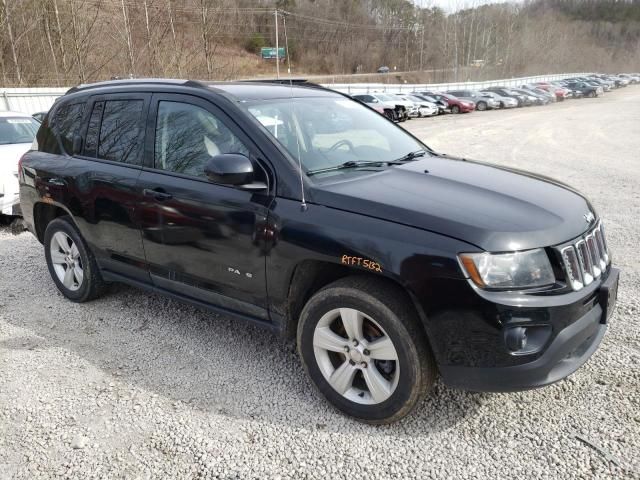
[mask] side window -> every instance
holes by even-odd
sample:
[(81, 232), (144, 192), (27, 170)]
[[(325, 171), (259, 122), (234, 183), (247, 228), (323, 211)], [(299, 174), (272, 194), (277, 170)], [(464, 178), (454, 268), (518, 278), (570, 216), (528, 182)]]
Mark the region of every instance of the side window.
[(142, 165), (141, 154), (142, 150), (143, 124), (143, 110), (144, 104), (143, 100), (109, 100), (105, 102), (100, 131), (97, 157), (103, 159), (135, 165)]
[(240, 153), (248, 155), (248, 149), (217, 117), (208, 111), (195, 105), (180, 102), (166, 101), (159, 101), (155, 134), (155, 168), (194, 176), (205, 177), (204, 168), (208, 160), (215, 155), (227, 153)]
[(72, 153), (73, 147), (73, 138), (78, 131), (81, 123), (85, 103), (66, 104), (59, 108), (56, 113), (55, 124), (54, 128), (66, 153)]

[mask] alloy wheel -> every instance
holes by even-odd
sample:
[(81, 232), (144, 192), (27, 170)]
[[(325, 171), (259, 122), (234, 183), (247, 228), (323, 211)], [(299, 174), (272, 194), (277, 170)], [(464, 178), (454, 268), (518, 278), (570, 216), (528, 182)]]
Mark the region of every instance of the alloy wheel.
[(50, 247), (51, 263), (56, 274), (61, 283), (68, 289), (72, 291), (76, 291), (81, 287), (84, 277), (84, 272), (80, 253), (74, 241), (64, 232), (58, 230), (51, 238)]
[(315, 359), (326, 381), (342, 396), (356, 403), (369, 405), (382, 403), (392, 395), (398, 384), (400, 369), (397, 352), (391, 339), (380, 325), (374, 320), (360, 311), (352, 308), (340, 308), (329, 311), (321, 317), (315, 328), (313, 339), (313, 344)]

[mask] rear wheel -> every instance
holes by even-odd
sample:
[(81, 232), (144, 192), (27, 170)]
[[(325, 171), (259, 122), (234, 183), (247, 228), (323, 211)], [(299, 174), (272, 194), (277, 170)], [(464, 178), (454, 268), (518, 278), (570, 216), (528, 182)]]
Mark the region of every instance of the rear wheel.
[(487, 109), (487, 104), (484, 102), (478, 102), (476, 105), (477, 110), (482, 111), (483, 111)]
[(451, 112), (455, 114), (456, 114), (460, 113), (460, 109), (459, 106), (455, 105), (454, 104), (451, 108)]
[(49, 271), (54, 282), (63, 295), (74, 302), (84, 302), (96, 298), (102, 294), (106, 285), (102, 278), (93, 255), (68, 216), (64, 216), (55, 219), (48, 224), (44, 234), (45, 255)]
[(391, 121), (395, 121), (395, 116), (393, 111), (388, 109), (385, 109), (384, 112), (385, 117)]
[(304, 308), (299, 321), (297, 338), (298, 348), (304, 367), (321, 394), (333, 405), (344, 413), (366, 423), (387, 423), (395, 421), (407, 415), (433, 384), (436, 376), (435, 362), (415, 314), (399, 291), (368, 277), (348, 277), (323, 288), (311, 298)]
[(594, 91), (590, 91), (587, 96), (590, 98), (595, 98), (596, 96), (596, 92)]

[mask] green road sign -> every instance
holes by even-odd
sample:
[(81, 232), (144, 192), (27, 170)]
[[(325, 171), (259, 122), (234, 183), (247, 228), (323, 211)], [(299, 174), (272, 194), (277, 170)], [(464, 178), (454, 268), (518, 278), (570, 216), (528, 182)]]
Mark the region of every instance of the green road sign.
[[(264, 59), (275, 59), (276, 57), (276, 48), (272, 47), (265, 47), (261, 48), (261, 57)], [(278, 57), (281, 58), (285, 58), (285, 49), (284, 47), (280, 47), (279, 49), (278, 47)]]

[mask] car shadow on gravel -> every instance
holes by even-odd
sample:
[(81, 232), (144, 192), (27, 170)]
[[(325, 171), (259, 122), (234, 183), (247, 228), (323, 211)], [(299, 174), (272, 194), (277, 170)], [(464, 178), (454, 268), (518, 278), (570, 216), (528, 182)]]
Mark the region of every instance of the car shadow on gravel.
[[(0, 312), (9, 323), (28, 330), (31, 334), (0, 344), (0, 349), (56, 348), (70, 351), (103, 372), (105, 382), (115, 382), (126, 389), (130, 386), (142, 389), (205, 415), (224, 415), (246, 421), (277, 423), (291, 427), (335, 431), (348, 427), (372, 435), (422, 435), (446, 430), (479, 413), (484, 396), (450, 389), (438, 382), (430, 394), (409, 417), (393, 425), (380, 427), (366, 426), (344, 416), (332, 408), (316, 391), (303, 370), (292, 342), (283, 342), (275, 335), (255, 326), (211, 313), (161, 296), (123, 286), (115, 286), (101, 299), (84, 304), (74, 304), (61, 296), (50, 279), (43, 260), (34, 255), (28, 267), (22, 270), (22, 290), (2, 281), (16, 292), (3, 292)], [(26, 284), (30, 292), (24, 292)]]

